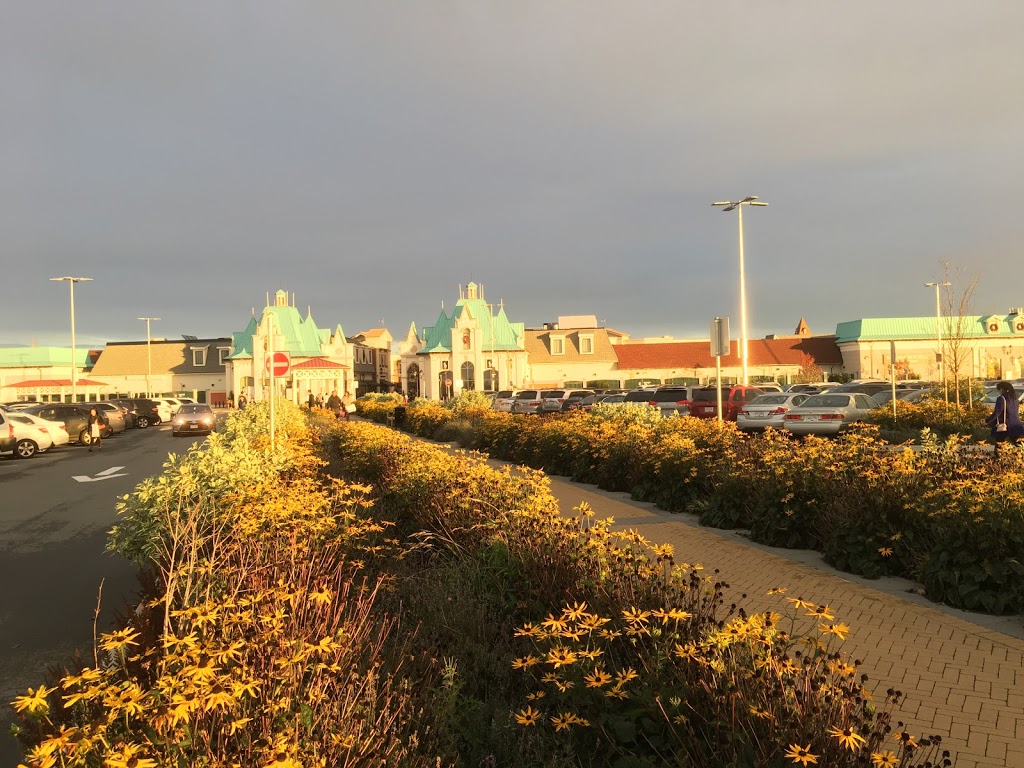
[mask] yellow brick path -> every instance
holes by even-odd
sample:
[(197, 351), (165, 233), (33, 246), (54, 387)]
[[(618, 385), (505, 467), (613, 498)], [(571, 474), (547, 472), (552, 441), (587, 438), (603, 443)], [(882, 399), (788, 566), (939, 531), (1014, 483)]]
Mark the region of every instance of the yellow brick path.
[(940, 607), (906, 591), (911, 583), (895, 579), (872, 582), (830, 569), (817, 554), (762, 547), (735, 533), (699, 527), (691, 515), (673, 515), (614, 493), (552, 477), (551, 487), (565, 515), (583, 500), (593, 507), (597, 518), (614, 517), (617, 528), (635, 528), (654, 544), (672, 543), (678, 562), (695, 562), (720, 570), (722, 579), (732, 585), (725, 602), (738, 602), (749, 611), (778, 610), (780, 605), (764, 593), (772, 587), (786, 587), (788, 596), (799, 596), (819, 604), (828, 603), (837, 619), (852, 628), (842, 648), (850, 657), (861, 660), (879, 701), (890, 686), (908, 694), (895, 719), (904, 720), (913, 735), (942, 734), (944, 746), (956, 754), (958, 768), (1024, 768), (1024, 630), (1020, 617), (999, 618), (975, 615)]

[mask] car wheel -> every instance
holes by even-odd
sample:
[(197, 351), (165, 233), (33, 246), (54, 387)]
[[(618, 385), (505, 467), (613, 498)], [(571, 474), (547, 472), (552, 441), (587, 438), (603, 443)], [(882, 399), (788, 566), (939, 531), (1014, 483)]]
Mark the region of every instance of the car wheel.
[(89, 433), (88, 429), (83, 429), (79, 436), (79, 443), (83, 445), (91, 445), (92, 441), (91, 435)]
[(140, 416), (137, 420), (137, 424), (138, 428), (143, 429), (147, 428), (150, 423), (148, 417), (144, 416)]
[(38, 446), (31, 440), (25, 439), (17, 442), (15, 453), (20, 458), (30, 458), (38, 452)]

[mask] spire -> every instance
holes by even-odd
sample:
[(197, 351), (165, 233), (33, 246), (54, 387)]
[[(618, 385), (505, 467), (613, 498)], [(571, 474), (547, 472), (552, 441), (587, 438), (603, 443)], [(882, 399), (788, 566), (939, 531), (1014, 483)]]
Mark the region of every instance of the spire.
[(794, 332), (797, 336), (807, 336), (811, 335), (810, 329), (804, 317), (801, 317)]

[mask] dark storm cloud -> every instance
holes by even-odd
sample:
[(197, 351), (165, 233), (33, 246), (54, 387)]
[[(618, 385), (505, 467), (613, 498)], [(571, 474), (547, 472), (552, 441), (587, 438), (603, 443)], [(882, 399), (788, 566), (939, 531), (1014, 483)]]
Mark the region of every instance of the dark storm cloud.
[(758, 193), (772, 205), (745, 215), (751, 333), (788, 332), (802, 314), (819, 333), (848, 318), (930, 313), (926, 282), (944, 258), (986, 274), (976, 297), (979, 313), (1023, 303), (1002, 274), (1014, 267), (1022, 226), (1010, 207), (1020, 190), (1022, 105), (1016, 80), (1022, 57), (1017, 37), (1024, 11), (1018, 2), (779, 3), (573, 2), (90, 4), (46, 2), (9, 4), (0, 36), (0, 228), (7, 281), (3, 343), (61, 342), (67, 333), (67, 291), (46, 278), (69, 273), (97, 278), (77, 291), (78, 330), (87, 341), (142, 337), (139, 315), (161, 316), (156, 335), (221, 335), (240, 328), (268, 291), (285, 288), (325, 326), (341, 322), (348, 334), (385, 322), (395, 336), (433, 321), (442, 300), (451, 306), (459, 284), (475, 279), (518, 320), (535, 325), (561, 314), (592, 313), (632, 335), (700, 335), (715, 314), (737, 315), (736, 219), (709, 207), (717, 199)]

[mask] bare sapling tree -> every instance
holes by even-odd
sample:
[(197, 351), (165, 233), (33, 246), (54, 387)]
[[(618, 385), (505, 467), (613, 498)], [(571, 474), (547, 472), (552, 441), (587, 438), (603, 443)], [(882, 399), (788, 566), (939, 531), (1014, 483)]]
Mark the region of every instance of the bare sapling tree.
[(970, 377), (973, 373), (974, 340), (973, 336), (977, 323), (973, 307), (975, 293), (981, 278), (981, 273), (967, 273), (963, 267), (951, 265), (947, 259), (941, 262), (943, 273), (943, 282), (948, 283), (943, 292), (943, 352), (947, 374), (952, 376), (957, 406), (961, 405), (961, 394), (960, 381), (963, 376)]

